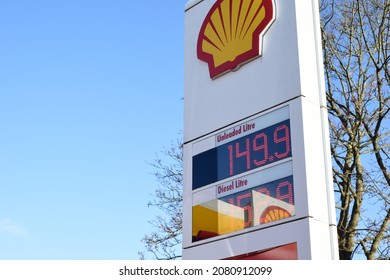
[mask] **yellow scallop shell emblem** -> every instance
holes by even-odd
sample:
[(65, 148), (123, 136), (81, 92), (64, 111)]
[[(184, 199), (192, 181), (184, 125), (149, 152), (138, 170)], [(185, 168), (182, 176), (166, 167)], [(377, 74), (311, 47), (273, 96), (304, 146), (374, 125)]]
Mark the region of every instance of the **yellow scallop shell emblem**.
[(291, 214), (286, 210), (282, 208), (274, 206), (270, 206), (272, 207), (268, 207), (264, 212), (261, 218), (261, 223), (267, 223), (271, 222), (276, 221), (290, 217), (291, 217)]
[(240, 65), (252, 59), (261, 55), (261, 43), (260, 41), (262, 36), (275, 19), (275, 9), (273, 0), (217, 0), (208, 13), (202, 25), (198, 39), (197, 54), (199, 59), (208, 63), (211, 78), (215, 78), (224, 73), (230, 71), (237, 69)]

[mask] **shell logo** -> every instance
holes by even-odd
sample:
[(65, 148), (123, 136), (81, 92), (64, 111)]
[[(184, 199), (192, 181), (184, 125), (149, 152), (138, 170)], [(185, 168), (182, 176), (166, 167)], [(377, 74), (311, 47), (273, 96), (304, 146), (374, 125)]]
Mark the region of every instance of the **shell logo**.
[(270, 206), (264, 211), (260, 219), (260, 222), (263, 224), (272, 222), (291, 217), (291, 213), (286, 210), (280, 207), (276, 206)]
[(209, 67), (210, 77), (213, 79), (229, 71), (233, 71), (237, 69), (243, 64), (261, 55), (262, 37), (266, 31), (275, 19), (275, 7), (274, 0), (217, 0), (208, 13), (201, 27), (198, 39), (197, 50), (197, 55), (199, 59), (207, 63)]

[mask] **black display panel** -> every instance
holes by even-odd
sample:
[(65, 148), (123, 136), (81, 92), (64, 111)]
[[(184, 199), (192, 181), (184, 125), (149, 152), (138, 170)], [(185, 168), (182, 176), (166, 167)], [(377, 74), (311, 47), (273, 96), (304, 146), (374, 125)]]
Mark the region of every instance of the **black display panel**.
[(193, 158), (193, 172), (192, 180), (193, 190), (201, 187), (236, 175), (260, 167), (273, 163), (286, 158), (291, 157), (292, 153), (291, 147), (290, 120), (288, 119), (252, 133), (196, 155)]

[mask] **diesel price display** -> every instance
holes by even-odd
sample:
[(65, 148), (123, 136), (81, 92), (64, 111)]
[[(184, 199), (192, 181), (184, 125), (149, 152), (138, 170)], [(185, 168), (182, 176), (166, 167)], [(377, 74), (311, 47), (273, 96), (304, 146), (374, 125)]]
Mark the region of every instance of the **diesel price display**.
[[(290, 120), (288, 119), (258, 130), (256, 130), (256, 125), (253, 123), (243, 125), (226, 133), (220, 134), (216, 136), (216, 142), (223, 142), (223, 144), (193, 156), (193, 174), (192, 179), (193, 190), (247, 171), (261, 167), (286, 158), (291, 157), (292, 149), (291, 150)], [(245, 131), (255, 131), (238, 138), (237, 136)], [(229, 138), (235, 139), (229, 142)]]

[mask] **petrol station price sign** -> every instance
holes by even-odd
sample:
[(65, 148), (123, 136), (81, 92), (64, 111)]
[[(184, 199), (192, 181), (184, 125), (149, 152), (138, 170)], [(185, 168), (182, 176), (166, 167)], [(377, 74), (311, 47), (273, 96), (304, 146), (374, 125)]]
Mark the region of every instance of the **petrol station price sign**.
[(324, 87), (319, 8), (317, 0), (302, 1), (298, 0), (191, 0), (186, 4), (185, 17), (184, 79), (185, 93), (184, 103), (183, 164), (183, 259), (220, 259), (235, 258), (242, 259), (249, 254), (258, 257), (271, 248), (278, 248), (277, 253), (266, 256), (272, 259), (282, 259), (284, 249), (294, 252), (292, 259), (337, 259), (337, 236), (329, 143), (326, 98)]
[[(289, 114), (287, 106), (213, 135), (215, 146), (205, 150), (193, 156), (193, 173), (192, 180), (195, 197), (202, 197), (197, 194), (210, 193), (200, 200), (194, 199), (192, 210), (192, 230), (193, 242), (277, 221), (294, 216), (295, 212), (294, 186), (291, 166), (292, 154), (290, 125)], [(284, 171), (279, 173), (279, 169)]]
[[(259, 185), (253, 187), (251, 181), (256, 174), (251, 175), (252, 178), (234, 180), (230, 182), (217, 186), (216, 190), (218, 194), (217, 198), (209, 200), (199, 204), (193, 205), (192, 209), (193, 213), (192, 234), (194, 242), (242, 230), (253, 227), (267, 224), (291, 217), (295, 215), (295, 206), (294, 197), (293, 176), (289, 176)], [(244, 189), (237, 192), (232, 191), (238, 188)], [(233, 192), (225, 195), (222, 194)]]
[[(291, 148), (290, 121), (287, 119), (234, 140), (206, 151), (193, 157), (193, 190), (209, 184), (252, 170), (286, 158), (291, 157)], [(238, 129), (234, 128), (232, 132), (220, 134), (216, 136), (216, 141), (219, 142), (231, 136), (238, 135), (250, 129), (255, 129), (256, 123), (241, 125)]]

